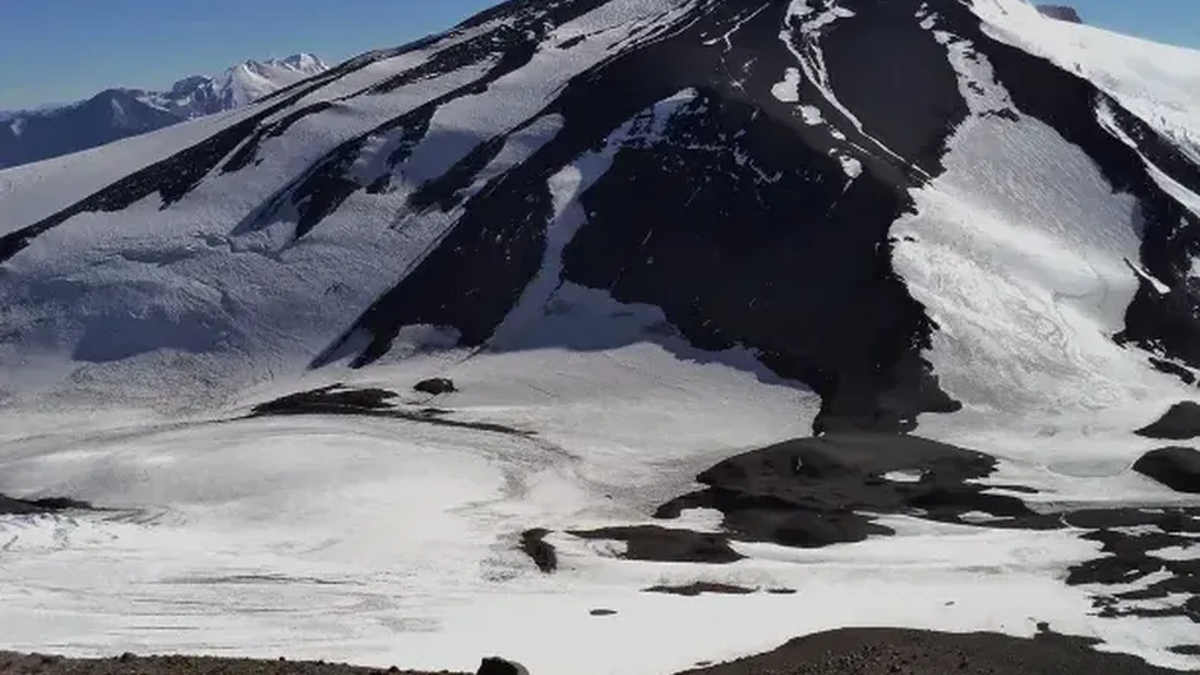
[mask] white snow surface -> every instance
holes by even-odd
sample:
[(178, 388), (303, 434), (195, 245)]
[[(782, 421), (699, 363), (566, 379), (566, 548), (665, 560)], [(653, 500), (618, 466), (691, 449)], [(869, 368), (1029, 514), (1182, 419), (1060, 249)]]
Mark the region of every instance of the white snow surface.
[[(1137, 288), (1140, 216), (1133, 196), (1114, 192), (1090, 159), (1043, 123), (1023, 116), (1017, 121), (972, 115), (957, 129), (944, 162), (948, 170), (926, 187), (913, 191), (918, 213), (898, 220), (891, 233), (898, 238), (894, 263), (916, 299), (924, 304), (938, 325), (930, 358), (944, 388), (966, 406), (960, 414), (922, 418), (922, 432), (1015, 460), (1000, 473), (1040, 457), (1050, 467), (1041, 477), (1070, 490), (1055, 478), (1053, 464), (1118, 462), (1124, 469), (1152, 445), (1128, 437), (1130, 430), (1158, 417), (1172, 402), (1192, 397), (1182, 382), (1151, 369), (1144, 354), (1118, 346), (1110, 337), (1123, 327), (1123, 315)], [(973, 113), (1010, 105), (1007, 92), (994, 82), (989, 62), (965, 41), (945, 36), (962, 91)], [(1030, 455), (1013, 457), (1014, 433)], [(1131, 482), (1123, 492), (1142, 492)]]
[(1025, 0), (973, 0), (973, 9), (987, 24), (993, 37), (1049, 59), (1065, 69), (1089, 79), (1115, 98), (1125, 107), (1190, 152), (1195, 159), (1200, 160), (1200, 51), (1153, 42), (1104, 30), (1096, 27), (1051, 19), (1038, 12), (1035, 5)]
[[(490, 61), (383, 95), (351, 98), (298, 122), (260, 148), (261, 163), (229, 176), (210, 175), (186, 198), (163, 211), (156, 195), (122, 212), (85, 214), (44, 235), (5, 266), (0, 293), (0, 492), (22, 497), (69, 494), (112, 509), (105, 513), (0, 518), (0, 647), (94, 655), (131, 651), (337, 659), (372, 665), (471, 670), (483, 654), (501, 653), (541, 673), (653, 675), (769, 649), (795, 636), (844, 626), (881, 625), (1032, 635), (1039, 621), (1171, 667), (1200, 665), (1168, 647), (1194, 642), (1195, 624), (1183, 619), (1103, 619), (1094, 614), (1090, 589), (1063, 585), (1067, 567), (1098, 556), (1099, 545), (1062, 532), (1004, 531), (885, 517), (898, 536), (810, 551), (738, 543), (747, 559), (725, 567), (616, 560), (611, 542), (585, 542), (560, 530), (647, 522), (655, 506), (692, 488), (695, 474), (732, 454), (809, 433), (819, 400), (803, 386), (774, 377), (749, 351), (702, 352), (680, 340), (657, 308), (619, 304), (605, 292), (560, 282), (561, 251), (587, 217), (578, 199), (623, 145), (653, 142), (696, 94), (685, 90), (643, 112), (547, 180), (555, 208), (542, 269), (489, 345), (477, 352), (427, 347), (447, 337), (431, 326), (408, 329), (384, 364), (363, 371), (303, 366), (452, 227), (462, 212), (406, 214), (403, 198), (483, 142), (536, 115), (564, 82), (634, 40), (628, 27), (685, 17), (693, 1), (619, 0), (559, 28), (529, 65), (437, 111), (429, 132), (383, 194), (356, 193), (301, 242), (291, 242), (294, 212), (256, 232), (236, 230), (252, 210), (336, 146), (484, 74)], [(1038, 507), (1194, 504), (1128, 468), (1153, 442), (1130, 434), (1193, 392), (1111, 341), (1135, 288), (1139, 225), (1135, 200), (1112, 190), (1087, 157), (1037, 120), (971, 117), (955, 132), (945, 174), (913, 194), (918, 211), (895, 224), (897, 269), (939, 325), (929, 357), (946, 390), (966, 404), (961, 414), (922, 417), (920, 434), (994, 454), (1003, 460), (993, 483), (1035, 486)], [(1199, 104), (1188, 53), (1037, 17), (1016, 0), (976, 0), (976, 8), (1002, 37), (1069, 61), (1163, 131), (1194, 139)], [(22, 227), (258, 111), (253, 105), (77, 155), (0, 172), (0, 235)], [(395, 389), (411, 407), (430, 403), (409, 388), (429, 376), (451, 377), (462, 390), (437, 401), (456, 420), (499, 423), (535, 433), (524, 437), (390, 419), (328, 416), (240, 419), (252, 404), (334, 382)], [(808, 77), (839, 111), (816, 37), (833, 22), (851, 16), (834, 1), (795, 0), (789, 15), (808, 40), (782, 36), (798, 59), (774, 90), (780, 101), (797, 102), (799, 77)], [(380, 60), (307, 96), (297, 106), (346, 97), (495, 27), (485, 23), (399, 57)], [(1005, 105), (1008, 97), (967, 42), (941, 35), (974, 113)], [(527, 158), (562, 131), (564, 119), (546, 114), (512, 137), (467, 192)], [(641, 593), (646, 586), (698, 580), (799, 591), (794, 595), (676, 597)], [(544, 576), (515, 548), (521, 531), (550, 527), (562, 569)], [(353, 166), (353, 178), (365, 184), (379, 177), (397, 136), (369, 137)], [(714, 512), (691, 512), (665, 526), (717, 529)], [(589, 39), (568, 50), (550, 46), (584, 34)], [(921, 476), (897, 471), (884, 479), (911, 483)], [(806, 123), (822, 124), (820, 110), (805, 106)], [(839, 155), (850, 180), (862, 165)], [(1187, 558), (1193, 549), (1169, 549), (1160, 557)]]
[[(123, 428), (90, 430), (81, 423), (7, 443), (0, 467), (0, 491), (38, 484), (45, 495), (69, 492), (115, 509), (108, 514), (2, 519), (0, 582), (6, 647), (86, 655), (174, 651), (246, 656), (337, 659), (384, 666), (472, 669), (480, 654), (502, 653), (540, 672), (662, 674), (685, 668), (697, 660), (722, 659), (772, 648), (796, 635), (844, 626), (892, 625), (1033, 635), (1037, 621), (1049, 621), (1059, 631), (1101, 637), (1109, 648), (1144, 654), (1159, 664), (1188, 665), (1164, 650), (1187, 640), (1194, 626), (1186, 620), (1116, 621), (1092, 617), (1087, 589), (1069, 589), (1058, 580), (1066, 566), (1097, 555), (1098, 545), (1056, 532), (1009, 532), (886, 518), (898, 536), (810, 552), (760, 544), (736, 546), (749, 559), (729, 566), (639, 563), (612, 559), (611, 546), (554, 533), (561, 570), (544, 576), (514, 547), (520, 532), (533, 525), (559, 529), (645, 522), (651, 506), (687, 488), (696, 471), (736, 451), (805, 433), (817, 406), (814, 395), (749, 371), (737, 353), (701, 360), (674, 341), (620, 343), (618, 330), (608, 346), (591, 350), (517, 346), (471, 358), (428, 356), (363, 374), (322, 372), (313, 380), (272, 384), (283, 392), (354, 376), (358, 385), (402, 386), (432, 374), (452, 377), (463, 389), (446, 400), (462, 419), (501, 421), (539, 434), (525, 438), (386, 420), (330, 417), (178, 422), (128, 421)], [(593, 291), (565, 289), (562, 310), (544, 327), (591, 339), (596, 314), (621, 310), (633, 324), (655, 320), (650, 308), (623, 308)], [(681, 598), (641, 593), (644, 587), (697, 580), (733, 583), (757, 589), (792, 588), (797, 595)], [(588, 615), (595, 607), (618, 611), (602, 619)]]
[(800, 99), (798, 88), (801, 81), (801, 76), (799, 68), (791, 67), (786, 70), (784, 79), (773, 87), (772, 92), (775, 97), (782, 102), (789, 103), (797, 103)]

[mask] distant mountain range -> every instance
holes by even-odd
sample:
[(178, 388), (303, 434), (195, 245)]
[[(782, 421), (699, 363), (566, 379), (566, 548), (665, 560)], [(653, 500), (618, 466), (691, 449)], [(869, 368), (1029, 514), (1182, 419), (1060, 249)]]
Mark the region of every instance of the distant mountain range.
[(26, 111), (0, 112), (0, 169), (42, 160), (99, 146), (113, 141), (170, 126), (183, 121), (240, 107), (275, 91), (327, 70), (329, 66), (318, 57), (303, 52), (283, 59), (243, 62), (216, 76), (191, 76), (178, 81), (167, 92), (122, 88), (107, 89), (83, 101), (66, 105), (49, 105)]

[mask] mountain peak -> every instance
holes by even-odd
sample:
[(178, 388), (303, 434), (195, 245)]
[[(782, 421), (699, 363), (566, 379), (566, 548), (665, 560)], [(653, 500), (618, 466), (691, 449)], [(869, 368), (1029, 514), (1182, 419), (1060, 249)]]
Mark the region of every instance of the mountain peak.
[(277, 90), (327, 70), (329, 66), (317, 56), (302, 52), (283, 58), (270, 58), (265, 61), (247, 60), (229, 69), (212, 80), (213, 93), (224, 109), (246, 105)]
[(320, 72), (328, 69), (330, 66), (319, 57), (313, 54), (305, 52), (300, 52), (281, 59), (272, 59), (269, 63), (298, 70), (309, 72)]
[(313, 75), (327, 70), (329, 66), (318, 56), (305, 52), (301, 52), (282, 58), (273, 57), (263, 61), (253, 59), (244, 61), (230, 68), (226, 73), (237, 71), (249, 72), (261, 76), (267, 76), (274, 71), (286, 71)]
[(327, 70), (330, 66), (312, 53), (302, 52), (285, 57), (244, 61), (215, 76), (195, 75), (180, 79), (163, 92), (129, 88), (109, 88), (81, 101), (66, 105), (44, 106), (24, 111), (0, 112), (0, 121), (13, 122), (0, 127), (0, 169), (83, 150), (133, 135), (155, 130), (183, 121), (244, 106), (272, 93)]

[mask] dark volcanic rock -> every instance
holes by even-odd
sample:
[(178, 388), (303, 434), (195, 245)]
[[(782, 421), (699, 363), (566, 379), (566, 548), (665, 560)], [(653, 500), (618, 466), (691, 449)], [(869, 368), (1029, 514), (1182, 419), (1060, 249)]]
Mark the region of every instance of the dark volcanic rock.
[(885, 513), (921, 513), (934, 520), (959, 522), (962, 513), (981, 511), (998, 517), (989, 525), (1059, 527), (1057, 520), (1038, 516), (1015, 497), (984, 493), (986, 489), (969, 481), (990, 475), (996, 463), (989, 455), (911, 436), (862, 433), (843, 433), (789, 441), (728, 459), (700, 474), (697, 480), (709, 487), (663, 505), (655, 515), (666, 518), (677, 517), (683, 509), (700, 507), (715, 508), (725, 513), (724, 526), (737, 538), (801, 547), (819, 547), (835, 543), (860, 541), (872, 534), (891, 534), (889, 529), (874, 524), (860, 512)]
[(85, 502), (66, 498), (46, 498), (34, 500), (25, 500), (13, 498), (0, 494), (0, 515), (23, 515), (51, 513), (69, 510), (94, 510), (93, 506)]
[(476, 675), (529, 675), (528, 671), (525, 667), (518, 663), (497, 657), (486, 657), (482, 661)]
[(798, 638), (771, 652), (715, 666), (687, 671), (678, 675), (873, 675), (1164, 675), (1182, 672), (1152, 666), (1134, 656), (1096, 651), (1092, 640), (1047, 633), (1031, 638), (1019, 638), (991, 633), (955, 634), (894, 628), (856, 628), (832, 631)]
[(1134, 470), (1163, 484), (1179, 492), (1192, 493), (1200, 493), (1200, 452), (1194, 449), (1181, 447), (1169, 447), (1151, 451), (1140, 458), (1133, 466)]
[(658, 585), (644, 589), (644, 592), (676, 595), (694, 597), (704, 594), (747, 595), (755, 593), (754, 589), (722, 583), (700, 581), (681, 586)]
[(1172, 362), (1157, 358), (1151, 357), (1150, 362), (1153, 367), (1161, 372), (1178, 377), (1187, 384), (1196, 384), (1196, 376), (1192, 371), (1185, 367)]
[(1200, 644), (1193, 645), (1180, 645), (1172, 647), (1171, 651), (1177, 654), (1191, 656), (1200, 656)]
[(486, 422), (458, 421), (448, 417), (451, 411), (437, 408), (425, 407), (413, 409), (403, 409), (391, 402), (399, 395), (388, 390), (373, 388), (355, 389), (336, 384), (321, 388), (290, 394), (254, 407), (249, 416), (325, 414), (330, 415), (360, 415), (392, 418), (441, 426), (471, 429), (513, 435), (529, 436), (533, 434), (505, 425)]
[(1078, 12), (1074, 7), (1063, 5), (1044, 4), (1038, 5), (1037, 9), (1044, 15), (1051, 18), (1074, 23), (1083, 23), (1082, 19)]
[(457, 390), (455, 383), (450, 379), (446, 378), (431, 378), (420, 382), (414, 385), (414, 390), (418, 392), (429, 394), (434, 396), (456, 392)]
[(1064, 514), (1063, 519), (1064, 523), (1072, 527), (1088, 529), (1100, 529), (1148, 526), (1156, 527), (1167, 533), (1200, 533), (1200, 522), (1193, 517), (1187, 509), (1175, 508), (1151, 509), (1119, 508), (1117, 509), (1085, 509)]
[(1190, 401), (1186, 401), (1174, 405), (1157, 421), (1135, 432), (1141, 436), (1158, 439), (1181, 440), (1190, 439), (1200, 436), (1200, 404)]
[(633, 526), (629, 527), (612, 527), (586, 531), (578, 530), (567, 532), (574, 536), (591, 540), (612, 540), (625, 542), (628, 548), (622, 557), (626, 559), (661, 562), (694, 562), (720, 564), (736, 562), (744, 557), (731, 549), (726, 535), (693, 532), (689, 530), (664, 528), (656, 526)]
[(371, 414), (395, 409), (390, 401), (398, 396), (395, 392), (376, 388), (362, 389), (345, 388), (337, 384), (288, 395), (255, 406), (252, 411), (253, 416), (304, 414)]
[[(1168, 508), (1155, 510), (1129, 509), (1080, 512), (1066, 515), (1064, 519), (1069, 525), (1101, 528), (1081, 536), (1085, 539), (1101, 543), (1103, 556), (1072, 567), (1066, 580), (1069, 585), (1118, 586), (1113, 592), (1100, 591), (1093, 596), (1094, 605), (1104, 617), (1136, 616), (1141, 617), (1185, 617), (1200, 624), (1200, 539), (1186, 535), (1200, 533), (1200, 508)], [(1158, 557), (1157, 552), (1169, 548), (1195, 549), (1196, 556), (1190, 560)], [(1158, 606), (1146, 607), (1146, 600), (1158, 600)], [(1147, 584), (1152, 575), (1164, 576)], [(1121, 590), (1132, 584), (1133, 590)]]
[(550, 532), (543, 528), (529, 529), (522, 533), (520, 547), (543, 573), (550, 573), (556, 570), (558, 565), (557, 554), (554, 546), (544, 541), (544, 537)]

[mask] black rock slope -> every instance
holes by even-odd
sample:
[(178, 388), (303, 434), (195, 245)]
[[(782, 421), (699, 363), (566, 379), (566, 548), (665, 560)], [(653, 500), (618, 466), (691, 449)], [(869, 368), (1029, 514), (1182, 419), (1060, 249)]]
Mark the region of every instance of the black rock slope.
[[(817, 430), (843, 426), (906, 430), (919, 412), (955, 410), (920, 354), (935, 327), (892, 270), (887, 232), (891, 222), (912, 206), (905, 191), (938, 172), (947, 136), (967, 112), (943, 47), (914, 20), (922, 2), (843, 2), (857, 17), (816, 38), (786, 14), (788, 2), (709, 2), (668, 38), (622, 53), (574, 80), (543, 113), (565, 116), (566, 129), (536, 155), (465, 202), (463, 218), (445, 241), (363, 315), (355, 329), (371, 336), (355, 363), (363, 365), (386, 353), (400, 327), (422, 323), (454, 326), (468, 345), (484, 344), (539, 269), (551, 207), (545, 181), (572, 158), (602, 142), (626, 120), (650, 116), (655, 104), (685, 89), (694, 93), (655, 140), (630, 139), (618, 150), (611, 169), (582, 197), (588, 220), (565, 250), (562, 279), (611, 292), (618, 300), (656, 304), (693, 343), (704, 348), (752, 347), (774, 371), (809, 383), (825, 401)], [(1157, 253), (1165, 240), (1180, 241), (1180, 222), (1194, 224), (1195, 218), (1153, 184), (1140, 158), (1098, 123), (1093, 107), (1105, 97), (1090, 83), (1039, 58), (990, 39), (964, 6), (948, 2), (938, 7), (940, 27), (971, 40), (992, 63), (1022, 113), (1042, 120), (1095, 156), (1113, 184), (1140, 196), (1147, 219), (1146, 267), (1173, 287), (1165, 297), (1146, 284), (1132, 307), (1124, 338), (1200, 365), (1194, 355), (1193, 298), (1180, 271), (1183, 253)], [(840, 100), (862, 123), (837, 126), (850, 139), (843, 142), (802, 122), (796, 107), (770, 96), (772, 82), (812, 40), (818, 40)], [(1133, 115), (1118, 116), (1186, 185), (1194, 185), (1197, 169)], [(805, 79), (799, 95), (830, 121), (847, 118)], [(834, 153), (843, 150), (867, 167), (864, 174), (847, 185)], [(723, 51), (706, 47), (716, 35), (728, 43)], [(507, 10), (519, 14), (529, 3), (513, 3)], [(783, 26), (789, 41), (776, 39)]]
[[(261, 235), (285, 221), (291, 228), (285, 248), (302, 245), (353, 198), (389, 199), (396, 229), (434, 221), (449, 223), (362, 313), (311, 360), (317, 368), (342, 358), (361, 368), (388, 354), (404, 327), (427, 324), (455, 330), (463, 346), (485, 347), (553, 256), (562, 258), (551, 281), (604, 290), (621, 302), (655, 305), (690, 343), (704, 349), (747, 348), (777, 374), (809, 384), (823, 399), (815, 431), (912, 430), (919, 414), (957, 410), (923, 354), (939, 327), (905, 285), (893, 266), (892, 222), (916, 209), (909, 192), (941, 174), (949, 136), (970, 113), (943, 36), (970, 41), (978, 58), (986, 58), (1014, 107), (989, 111), (1005, 120), (1037, 119), (1089, 155), (1114, 189), (1137, 198), (1144, 227), (1139, 268), (1147, 273), (1116, 340), (1145, 350), (1186, 380), (1200, 363), (1200, 287), (1189, 277), (1191, 260), (1200, 254), (1200, 220), (1158, 186), (1146, 161), (1187, 189), (1200, 191), (1200, 168), (1167, 138), (1079, 75), (990, 37), (967, 2), (956, 0), (811, 0), (800, 12), (790, 0), (661, 0), (661, 12), (564, 39), (555, 30), (590, 13), (629, 12), (618, 0), (513, 0), (488, 11), (439, 37), (362, 57), (266, 100), (260, 113), (48, 217), (0, 237), (0, 264), (15, 257), (37, 237), (86, 212), (121, 210), (157, 191), (166, 210), (210, 176), (251, 172), (278, 139), (309, 117), (343, 115), (391, 96), (403, 101), (298, 172), (229, 227), (230, 236)], [(438, 115), (472, 97), (538, 77), (555, 83), (535, 113), (445, 155), (445, 169), (416, 164), (422, 143), (458, 130), (438, 127)], [(551, 250), (549, 231), (560, 219), (550, 181), (567, 167), (599, 152), (610, 164), (579, 196), (583, 220), (562, 248)], [(506, 147), (540, 124), (558, 124), (557, 132), (518, 160), (503, 160)], [(625, 31), (582, 70), (554, 81), (573, 53)], [(416, 54), (409, 65), (370, 79), (371, 68)], [(454, 82), (432, 97), (411, 93), (440, 82)], [(779, 79), (790, 69), (797, 73), (791, 86)]]
[[(656, 104), (687, 91), (681, 109), (654, 139), (627, 133), (609, 171), (582, 197), (588, 220), (564, 252), (563, 280), (610, 291), (617, 300), (657, 304), (694, 344), (706, 348), (753, 347), (776, 372), (808, 382), (826, 398), (824, 423), (846, 417), (859, 424), (900, 428), (921, 411), (954, 409), (919, 356), (933, 326), (890, 268), (887, 226), (910, 206), (906, 191), (918, 177), (936, 169), (941, 145), (963, 108), (955, 77), (931, 32), (893, 20), (909, 7), (896, 6), (842, 36), (847, 45), (888, 35), (879, 46), (925, 70), (918, 84), (937, 110), (877, 108), (875, 137), (857, 131), (846, 146), (874, 149), (856, 153), (872, 169), (848, 185), (834, 150), (838, 140), (804, 124), (796, 107), (770, 96), (771, 86), (796, 58), (777, 34), (787, 22), (787, 4), (725, 2), (696, 10), (672, 37), (621, 53), (572, 81), (542, 113), (562, 115), (566, 127), (536, 155), (466, 201), (460, 223), (436, 250), (370, 309), (356, 326), (372, 338), (355, 362), (361, 366), (386, 353), (394, 336), (405, 324), (453, 325), (468, 345), (484, 344), (540, 268), (551, 209), (547, 180), (575, 158), (605, 141), (630, 119), (653, 125)], [(848, 67), (862, 72), (863, 84), (847, 94), (869, 106), (879, 87), (893, 88), (885, 71), (860, 62), (846, 48)], [(704, 44), (723, 34), (731, 42), (725, 51)], [(912, 158), (907, 162), (884, 145), (900, 147)], [(827, 104), (822, 113), (833, 119), (839, 110)], [(808, 39), (794, 26), (794, 43)], [(839, 59), (836, 40), (827, 58)], [(729, 72), (744, 73), (744, 80), (730, 80)], [(430, 296), (430, 286), (447, 290)]]

